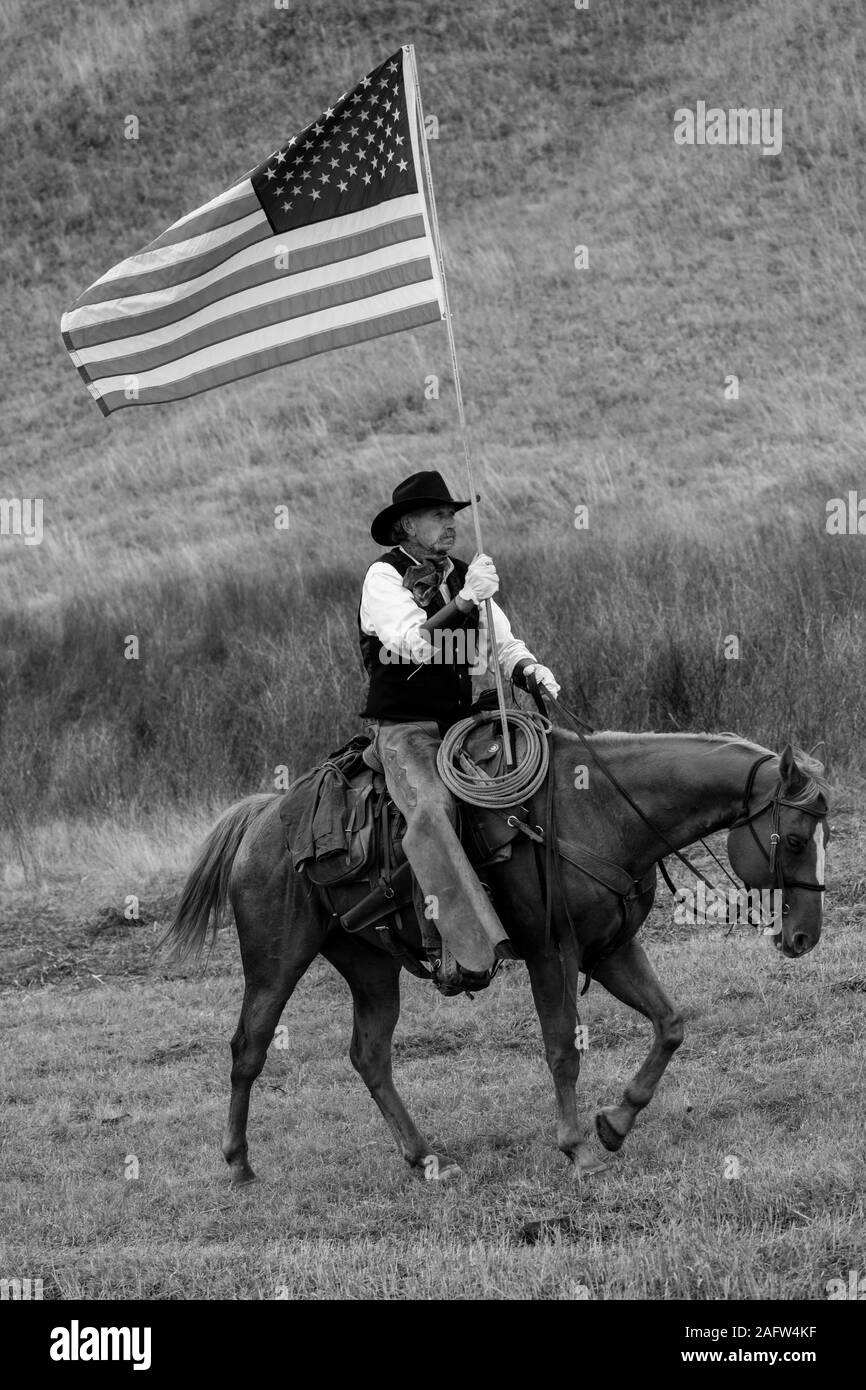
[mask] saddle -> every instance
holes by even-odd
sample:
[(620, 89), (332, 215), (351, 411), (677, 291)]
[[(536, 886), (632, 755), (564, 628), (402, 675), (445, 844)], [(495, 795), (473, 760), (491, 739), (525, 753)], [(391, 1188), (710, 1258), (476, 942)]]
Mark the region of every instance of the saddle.
[[(406, 821), (389, 796), (382, 767), (368, 736), (356, 736), (308, 773), (296, 780), (285, 794), (279, 812), (295, 871), (303, 873), (310, 886), (319, 890), (333, 915), (347, 932), (356, 933), (400, 958), (407, 969), (421, 978), (430, 979), (425, 947), (417, 924), (423, 915), (423, 898), (401, 845)], [(461, 804), (459, 822), (461, 840), (476, 871), (511, 856), (511, 843), (520, 832), (500, 813)], [(502, 751), (498, 725), (480, 724), (475, 760), (496, 775), (492, 763)], [(358, 899), (358, 886), (363, 882), (368, 890)], [(526, 809), (512, 808), (525, 819)], [(414, 903), (416, 914), (403, 912)]]

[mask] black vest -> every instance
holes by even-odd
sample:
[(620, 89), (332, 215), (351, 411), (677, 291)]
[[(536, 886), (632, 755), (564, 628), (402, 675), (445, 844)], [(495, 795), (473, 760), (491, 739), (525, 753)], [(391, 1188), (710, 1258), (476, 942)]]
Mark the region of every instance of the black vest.
[[(475, 665), (479, 614), (475, 605), (467, 614), (455, 613), (447, 630), (437, 629), (430, 633), (436, 655), (431, 663), (418, 663), (400, 658), (398, 653), (388, 654), (377, 635), (368, 636), (361, 631), (359, 606), (358, 621), (361, 652), (370, 683), (362, 717), (400, 722), (435, 721), (445, 728), (466, 715), (472, 703), (470, 665)], [(468, 565), (463, 561), (452, 557), (453, 568), (445, 581), (450, 599), (454, 598), (463, 586)], [(381, 561), (391, 564), (403, 577), (414, 563), (399, 547), (378, 557)], [(446, 605), (438, 589), (424, 610), (430, 617)]]

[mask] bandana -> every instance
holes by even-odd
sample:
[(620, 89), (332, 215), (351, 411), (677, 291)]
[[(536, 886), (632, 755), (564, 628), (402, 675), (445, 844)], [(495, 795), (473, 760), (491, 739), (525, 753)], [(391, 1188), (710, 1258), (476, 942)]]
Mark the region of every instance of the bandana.
[(447, 556), (440, 559), (428, 558), (405, 572), (402, 585), (411, 591), (414, 601), (421, 607), (426, 609), (443, 582), (448, 563)]

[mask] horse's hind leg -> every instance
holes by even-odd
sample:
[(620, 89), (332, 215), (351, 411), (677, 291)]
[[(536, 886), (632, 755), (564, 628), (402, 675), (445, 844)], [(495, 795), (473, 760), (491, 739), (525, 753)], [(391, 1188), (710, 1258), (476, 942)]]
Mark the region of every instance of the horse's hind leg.
[(228, 1120), (222, 1146), (223, 1154), (231, 1169), (231, 1183), (237, 1186), (252, 1181), (256, 1176), (248, 1160), (247, 1126), (251, 1089), (262, 1068), (281, 1013), (302, 971), (295, 976), (266, 987), (248, 983), (245, 990), (237, 1029), (231, 1041), (233, 1063), (231, 1073), (231, 1097)]
[(664, 1071), (683, 1038), (682, 1019), (665, 993), (641, 946), (633, 939), (597, 968), (594, 976), (610, 993), (651, 1020), (655, 1033), (653, 1045), (644, 1063), (626, 1087), (620, 1105), (601, 1108), (596, 1117), (596, 1125), (599, 1137), (606, 1148), (612, 1151), (618, 1150), (634, 1124), (637, 1115), (651, 1100)]
[(321, 948), (323, 937), (321, 926), (305, 921), (303, 912), (299, 910), (289, 931), (282, 927), (282, 909), (270, 943), (259, 941), (261, 954), (257, 955), (250, 949), (250, 936), (244, 930), (247, 910), (236, 909), (245, 965), (246, 983), (238, 1026), (231, 1043), (233, 1063), (231, 1074), (232, 1089), (228, 1120), (222, 1146), (224, 1157), (230, 1166), (232, 1184), (239, 1186), (256, 1178), (248, 1159), (247, 1126), (251, 1087), (261, 1071), (281, 1013), (297, 984)]
[(392, 1036), (400, 1013), (399, 979), (401, 968), (396, 958), (341, 933), (334, 933), (322, 953), (346, 979), (352, 992), (354, 1007), (354, 1022), (350, 1053), (352, 1064), (361, 1076), (392, 1132), (403, 1157), (413, 1167), (422, 1168), (427, 1179), (443, 1181), (460, 1175), (459, 1166), (445, 1162), (432, 1149), (411, 1118), (393, 1083), (391, 1059)]
[(583, 1177), (603, 1170), (606, 1165), (592, 1150), (577, 1119), (576, 1088), (580, 1067), (580, 1052), (576, 1040), (578, 971), (571, 948), (563, 947), (562, 954), (527, 957), (527, 966), (534, 998), (543, 1033), (546, 1057), (555, 1088), (557, 1112), (557, 1140), (559, 1148), (574, 1165), (575, 1176)]

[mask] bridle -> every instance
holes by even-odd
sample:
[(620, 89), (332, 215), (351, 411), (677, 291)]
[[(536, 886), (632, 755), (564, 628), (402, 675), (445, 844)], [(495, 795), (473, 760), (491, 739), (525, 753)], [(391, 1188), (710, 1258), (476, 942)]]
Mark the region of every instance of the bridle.
[[(739, 812), (736, 819), (728, 826), (730, 830), (747, 824), (754, 840), (769, 865), (771, 874), (782, 898), (782, 915), (787, 915), (790, 910), (784, 899), (786, 888), (820, 892), (826, 892), (824, 883), (808, 883), (798, 879), (785, 880), (779, 852), (781, 807), (785, 806), (799, 811), (817, 820), (825, 819), (826, 811), (813, 810), (783, 797), (781, 778), (770, 799), (753, 811), (749, 807), (758, 768), (777, 755), (766, 753), (756, 759), (749, 770)], [(715, 892), (719, 892), (706, 876), (661, 832), (635, 802), (601, 756), (587, 740), (585, 732), (596, 732), (558, 700), (545, 691), (545, 698), (573, 729), (600, 769), (628, 804), (666, 847), (668, 853), (673, 855), (696, 877)], [(764, 847), (755, 831), (754, 822), (767, 812), (771, 811), (769, 851)], [(544, 714), (544, 704), (534, 676), (529, 677), (528, 688), (539, 710)], [(667, 886), (674, 896), (677, 891), (662, 857), (657, 863)], [(737, 882), (702, 838), (706, 850), (732, 882)], [(752, 885), (744, 884), (749, 893)]]
[[(750, 811), (749, 806), (757, 769), (776, 755), (768, 753), (758, 758), (750, 768), (738, 817), (729, 826), (730, 830), (746, 825), (761, 853), (768, 863), (775, 885), (782, 897), (782, 911), (785, 916), (790, 910), (784, 899), (786, 888), (820, 892), (825, 892), (825, 883), (809, 883), (799, 879), (785, 879), (782, 868), (779, 846), (781, 838), (780, 829), (781, 807), (785, 806), (796, 810), (817, 820), (822, 820), (827, 813), (805, 807), (782, 797), (782, 785), (780, 781), (771, 798), (755, 810)], [(770, 827), (769, 850), (765, 848), (755, 830), (754, 822), (768, 811), (770, 811)], [(747, 891), (751, 891), (751, 885), (746, 884)]]

